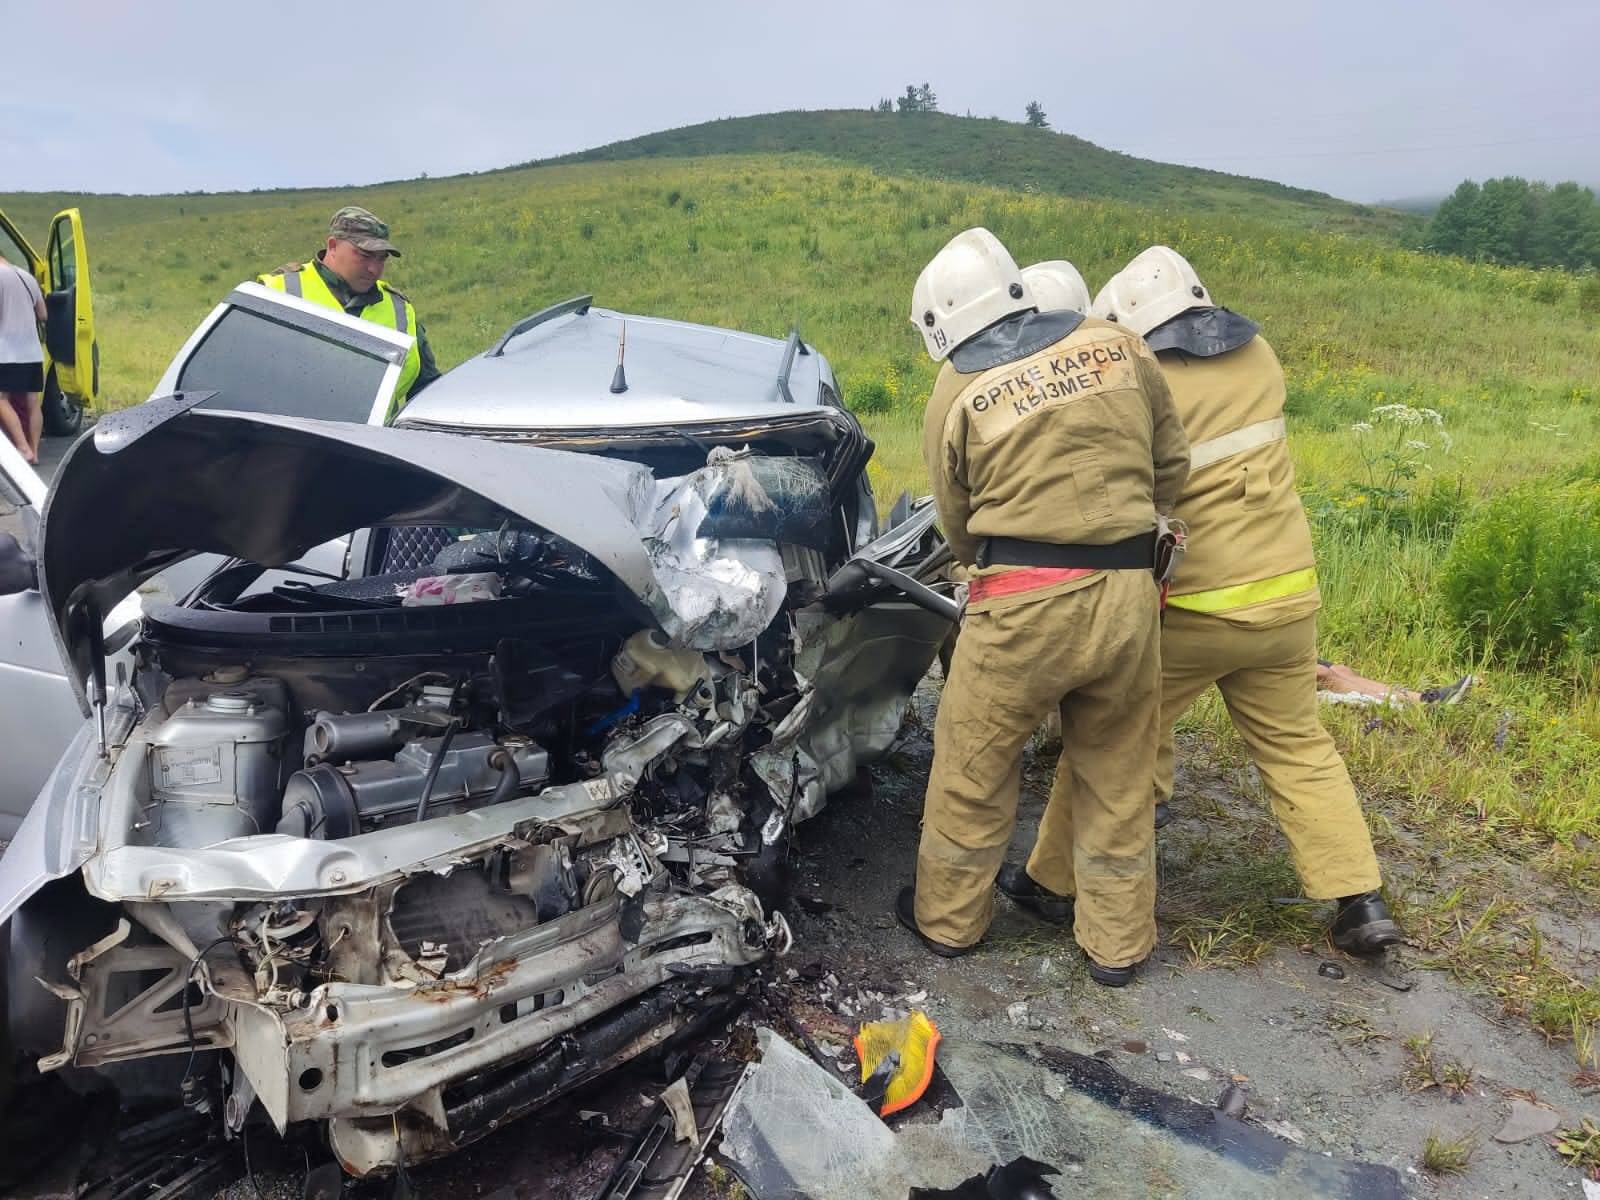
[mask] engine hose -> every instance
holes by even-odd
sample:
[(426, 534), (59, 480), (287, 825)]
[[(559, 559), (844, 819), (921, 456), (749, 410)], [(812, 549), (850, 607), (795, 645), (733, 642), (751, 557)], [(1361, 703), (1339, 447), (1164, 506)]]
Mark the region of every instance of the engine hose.
[(489, 765), (499, 770), (501, 774), (489, 799), (488, 804), (498, 804), (513, 798), (521, 786), (520, 772), (512, 755), (502, 747), (493, 752), (489, 759)]
[(415, 821), (419, 822), (423, 820), (439, 773), (446, 755), (457, 731), (458, 723), (453, 720), (446, 728), (427, 773), (415, 813)]

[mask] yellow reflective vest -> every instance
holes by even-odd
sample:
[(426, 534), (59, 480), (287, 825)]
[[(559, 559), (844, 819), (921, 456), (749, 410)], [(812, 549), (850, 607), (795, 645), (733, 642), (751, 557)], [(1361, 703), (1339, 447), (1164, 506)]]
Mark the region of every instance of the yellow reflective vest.
[[(351, 315), (410, 336), (414, 339), (405, 359), (385, 420), (386, 425), (391, 423), (405, 402), (420, 372), (421, 358), (417, 340), (418, 321), (411, 301), (380, 279), (376, 284), (382, 298)], [(330, 289), (313, 263), (306, 263), (297, 272), (277, 271), (259, 276), (258, 281), (267, 286), (339, 311), (347, 311)]]
[(1167, 600), (1169, 606), (1218, 615), (1244, 624), (1276, 624), (1315, 612), (1320, 604), (1311, 531), (1296, 490), (1284, 423), (1285, 383), (1281, 366), (1267, 341), (1258, 335), (1238, 348), (1207, 358), (1176, 350), (1161, 350), (1157, 356), (1190, 443), (1190, 474), (1173, 516), (1187, 523), (1190, 540)]

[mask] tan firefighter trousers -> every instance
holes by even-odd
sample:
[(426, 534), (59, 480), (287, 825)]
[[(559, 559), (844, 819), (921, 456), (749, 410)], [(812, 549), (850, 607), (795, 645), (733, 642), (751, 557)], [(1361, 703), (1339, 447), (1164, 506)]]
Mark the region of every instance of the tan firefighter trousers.
[(1256, 766), (1308, 898), (1329, 899), (1373, 891), (1380, 886), (1379, 870), (1367, 827), (1346, 768), (1317, 711), (1315, 672), (1316, 614), (1274, 627), (1245, 627), (1214, 616), (1169, 607), (1162, 637), (1163, 672), (1162, 737), (1156, 770), (1156, 799), (1164, 801), (1172, 794), (1174, 774), (1173, 724), (1209, 686), (1216, 683), (1234, 725)]
[(1125, 966), (1145, 958), (1155, 946), (1153, 824), (1150, 794), (1159, 719), (1159, 636), (1157, 591), (1148, 571), (1111, 571), (1081, 589), (1008, 608), (966, 615), (939, 708), (917, 868), (916, 918), (924, 935), (959, 948), (978, 941), (992, 920), (995, 879), (1014, 831), (1023, 747), (1048, 710), (1060, 712), (1064, 751), (1029, 869), (1037, 883), (1077, 898), (1075, 933), (1079, 946), (1104, 966)]

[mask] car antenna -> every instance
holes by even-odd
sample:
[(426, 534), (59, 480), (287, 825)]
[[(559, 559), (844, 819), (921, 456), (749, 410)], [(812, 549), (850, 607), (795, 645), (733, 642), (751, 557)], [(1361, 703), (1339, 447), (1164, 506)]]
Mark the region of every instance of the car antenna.
[(621, 331), (619, 336), (617, 363), (609, 391), (614, 394), (625, 393), (628, 389), (624, 366), (626, 335), (626, 320), (621, 322)]

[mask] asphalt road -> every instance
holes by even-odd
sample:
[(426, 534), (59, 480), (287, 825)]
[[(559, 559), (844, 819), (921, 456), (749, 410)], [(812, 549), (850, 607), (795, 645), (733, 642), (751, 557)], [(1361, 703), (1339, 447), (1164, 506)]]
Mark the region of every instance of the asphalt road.
[(76, 435), (64, 437), (47, 437), (42, 440), (40, 448), (40, 461), (35, 469), (47, 484), (51, 482), (62, 458), (76, 439)]

